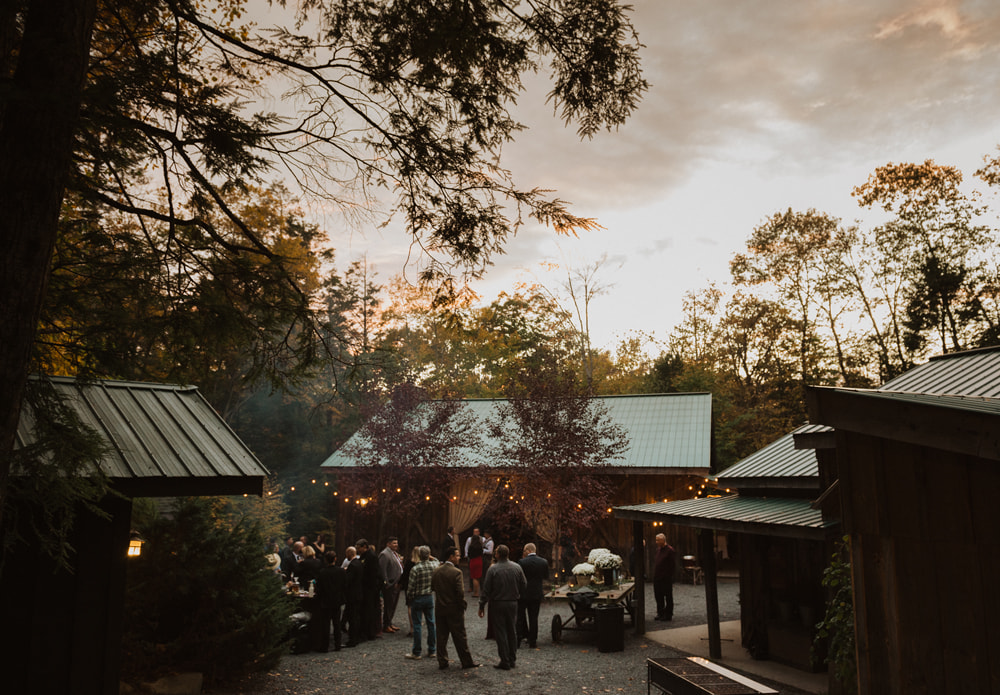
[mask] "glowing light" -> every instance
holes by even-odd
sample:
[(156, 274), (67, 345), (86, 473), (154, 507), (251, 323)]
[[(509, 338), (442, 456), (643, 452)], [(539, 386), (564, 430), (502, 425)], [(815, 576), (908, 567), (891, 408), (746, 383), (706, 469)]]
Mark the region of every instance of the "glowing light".
[(141, 555), (141, 548), (143, 541), (139, 539), (133, 539), (129, 541), (129, 545), (127, 551), (127, 557), (137, 557)]
[(425, 500), (429, 501), (430, 499), (430, 497), (429, 496), (425, 496)]
[(295, 487), (293, 485), (290, 489), (291, 491), (295, 491)]
[(324, 484), (324, 486), (329, 486), (329, 482), (327, 481), (325, 481)]
[(397, 493), (401, 492), (401, 488), (397, 488), (396, 491)]
[(312, 484), (314, 484), (317, 482), (315, 481), (317, 480), (313, 479), (311, 480)]

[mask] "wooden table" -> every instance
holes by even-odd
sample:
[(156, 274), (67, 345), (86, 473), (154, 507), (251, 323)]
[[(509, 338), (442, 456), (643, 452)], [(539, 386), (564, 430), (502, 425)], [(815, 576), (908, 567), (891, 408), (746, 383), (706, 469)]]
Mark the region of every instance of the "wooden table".
[[(601, 585), (578, 587), (567, 584), (554, 589), (546, 594), (544, 598), (567, 602), (572, 614), (564, 620), (558, 613), (552, 617), (552, 640), (560, 643), (563, 630), (596, 630), (596, 609), (603, 606), (622, 606), (634, 625), (634, 608), (632, 599), (635, 586), (633, 582), (623, 582), (613, 588), (607, 589)], [(588, 606), (574, 600), (574, 597), (580, 589), (591, 588), (598, 592)]]

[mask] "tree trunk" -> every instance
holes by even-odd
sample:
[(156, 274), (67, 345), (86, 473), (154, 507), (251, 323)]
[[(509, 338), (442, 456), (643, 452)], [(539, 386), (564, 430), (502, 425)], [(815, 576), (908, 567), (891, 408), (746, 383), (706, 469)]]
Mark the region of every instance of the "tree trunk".
[[(27, 4), (24, 31), (18, 48), (17, 65), (0, 109), (0, 239), (3, 245), (0, 261), (0, 390), (4, 395), (0, 412), (0, 517), (6, 500), (10, 463), (35, 334), (47, 282), (63, 196), (72, 161), (74, 131), (77, 124), (96, 8), (96, 0), (33, 0)], [(1, 27), (0, 33), (8, 36), (10, 27)], [(3, 21), (14, 19), (4, 13)]]

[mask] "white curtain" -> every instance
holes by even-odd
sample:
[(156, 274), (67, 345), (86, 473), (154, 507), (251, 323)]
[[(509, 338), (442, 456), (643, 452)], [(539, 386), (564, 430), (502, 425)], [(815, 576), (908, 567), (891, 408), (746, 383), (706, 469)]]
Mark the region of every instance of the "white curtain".
[(496, 483), (493, 478), (482, 479), (468, 478), (452, 484), (450, 488), (448, 520), (450, 525), (454, 527), (456, 537), (462, 532), (472, 527), (479, 518), (489, 501)]

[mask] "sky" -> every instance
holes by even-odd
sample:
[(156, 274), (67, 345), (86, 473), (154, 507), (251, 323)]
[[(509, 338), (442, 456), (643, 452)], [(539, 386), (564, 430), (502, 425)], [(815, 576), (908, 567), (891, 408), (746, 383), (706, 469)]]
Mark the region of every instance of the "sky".
[[(596, 218), (604, 229), (568, 238), (540, 226), (524, 226), (475, 289), (487, 301), (520, 281), (538, 281), (557, 291), (568, 268), (581, 269), (607, 256), (597, 278), (609, 290), (591, 304), (590, 326), (593, 345), (611, 350), (622, 339), (641, 331), (664, 341), (680, 319), (684, 293), (729, 280), (728, 263), (758, 224), (776, 212), (814, 208), (851, 222), (865, 218), (850, 193), (881, 164), (931, 159), (960, 168), (968, 180), (1000, 143), (1000, 5), (995, 0), (910, 2), (883, 0), (823, 0), (796, 2), (737, 0), (635, 0), (633, 22), (641, 39), (644, 75), (651, 86), (633, 117), (616, 131), (583, 141), (554, 115), (541, 80), (531, 82), (515, 113), (530, 129), (505, 149), (505, 163), (520, 187), (553, 189), (578, 215)], [(373, 234), (355, 234), (340, 242), (347, 256), (367, 255), (384, 281), (404, 267), (399, 241)], [(542, 261), (559, 263), (560, 270), (542, 270)]]

